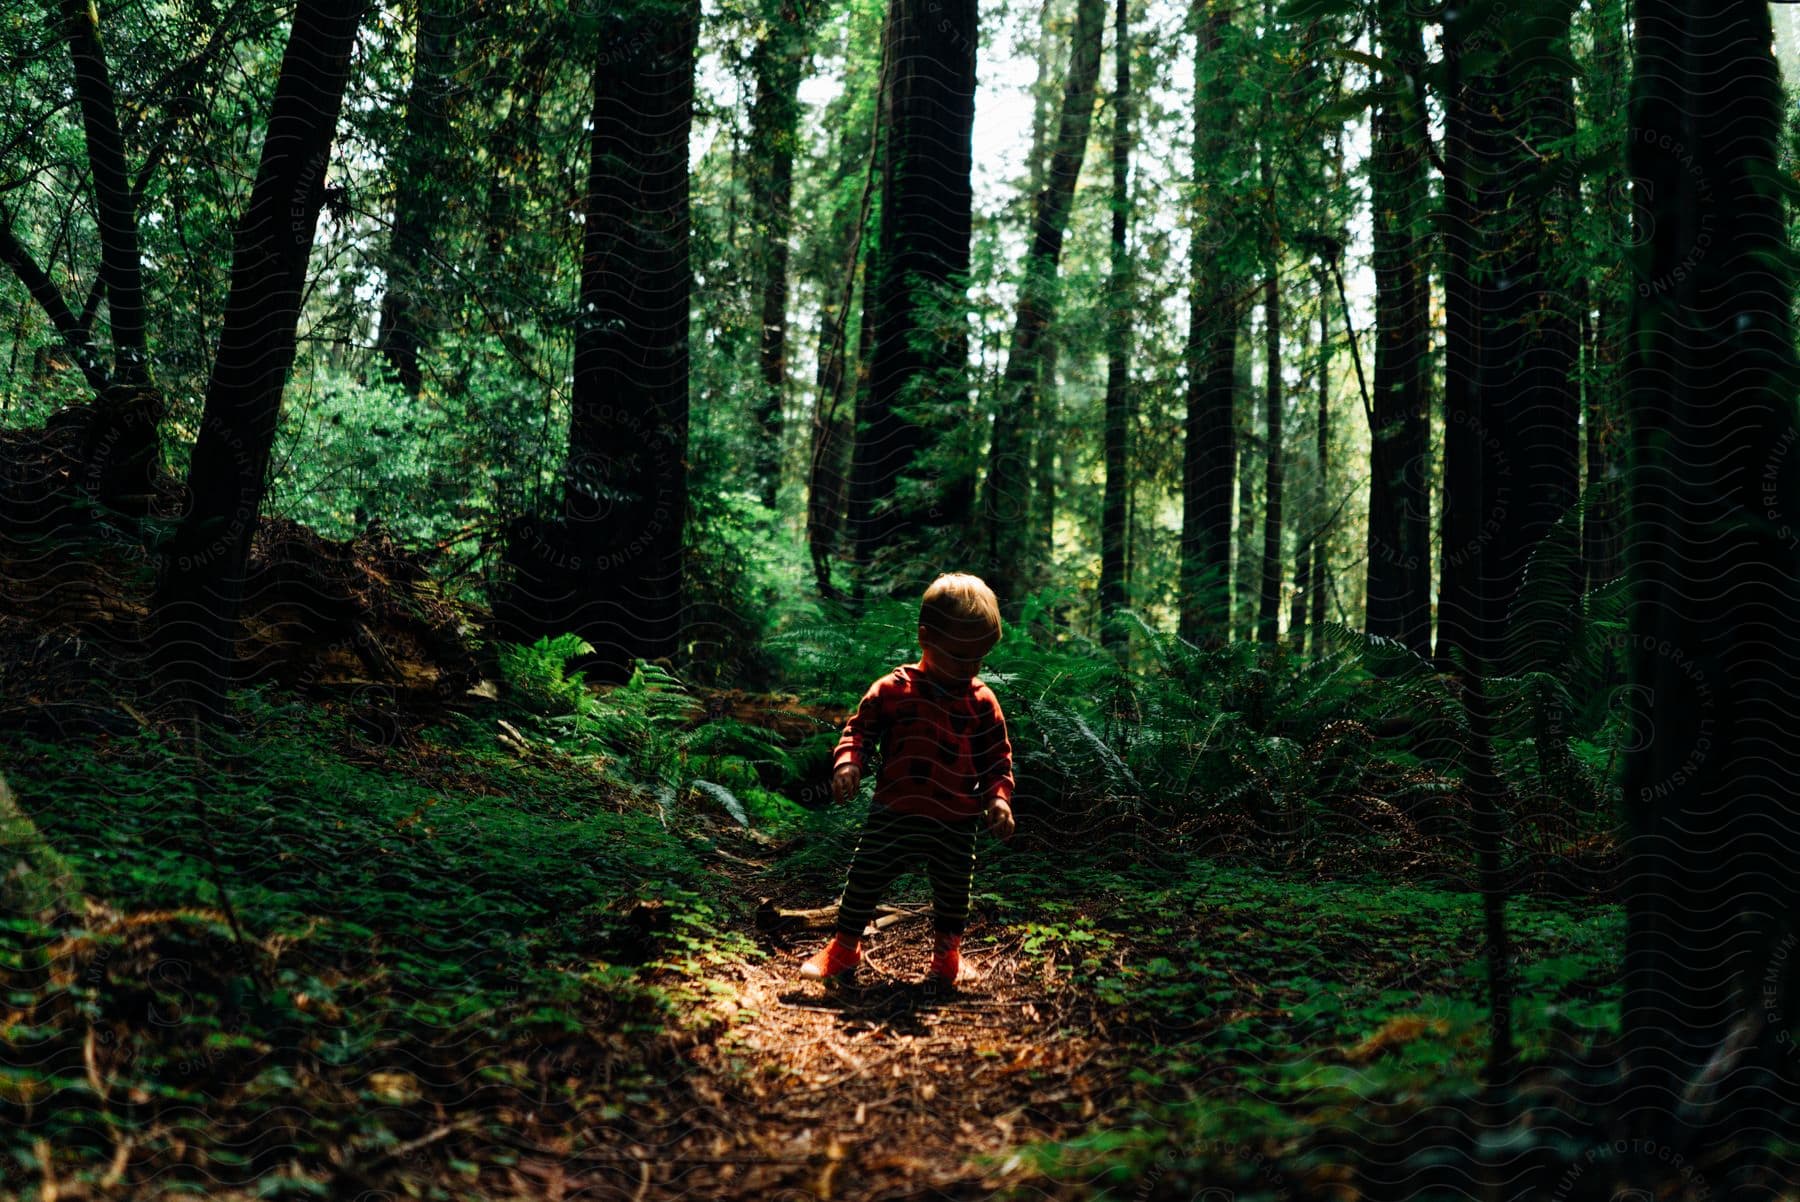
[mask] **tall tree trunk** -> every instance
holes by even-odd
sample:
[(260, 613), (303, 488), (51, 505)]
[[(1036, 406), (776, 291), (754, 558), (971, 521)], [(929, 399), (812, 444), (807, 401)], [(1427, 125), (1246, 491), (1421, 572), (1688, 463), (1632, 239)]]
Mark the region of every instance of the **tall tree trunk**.
[(1031, 238), (1020, 286), (1020, 297), (990, 443), (988, 472), (983, 492), (983, 515), (988, 543), (988, 578), (1008, 610), (1015, 608), (1033, 576), (1030, 566), (1032, 508), (1030, 464), (1031, 436), (1038, 417), (1037, 399), (1042, 373), (1042, 353), (1046, 330), (1055, 312), (1057, 279), (1061, 252), (1090, 131), (1101, 58), (1106, 14), (1105, 0), (1076, 0), (1076, 20), (1072, 36), (1070, 61), (1054, 150), (1042, 187), (1035, 200)]
[(757, 92), (750, 112), (754, 221), (760, 248), (761, 324), (759, 359), (761, 394), (758, 406), (758, 471), (763, 502), (773, 508), (780, 483), (783, 440), (783, 406), (785, 395), (789, 248), (793, 171), (800, 107), (797, 94), (810, 56), (809, 37), (823, 13), (824, 4), (799, 5), (796, 0), (776, 0), (767, 29), (754, 48), (749, 63)]
[(1319, 277), (1320, 299), (1319, 324), (1320, 355), (1319, 376), (1319, 399), (1316, 429), (1316, 456), (1320, 519), (1312, 540), (1311, 607), (1312, 660), (1317, 661), (1324, 653), (1325, 634), (1326, 596), (1330, 583), (1328, 552), (1330, 529), (1335, 520), (1335, 507), (1331, 505), (1332, 490), (1330, 484), (1330, 372), (1331, 352), (1330, 303), (1326, 275), (1322, 270)]
[[(880, 168), (888, 65), (884, 23), (883, 41), (877, 63), (874, 110), (865, 135), (868, 148), (862, 166), (863, 188), (844, 237), (842, 287), (835, 306), (829, 296), (822, 302), (816, 397), (808, 478), (807, 536), (817, 589), (823, 599), (844, 600), (848, 595), (833, 582), (833, 564), (839, 554), (848, 497), (849, 454), (854, 440), (853, 414), (862, 414), (873, 324), (867, 318), (869, 304), (867, 235)], [(854, 374), (847, 351), (851, 319), (860, 304), (865, 320), (860, 321)], [(857, 390), (848, 409), (844, 404), (846, 383), (854, 377)], [(848, 160), (855, 134), (843, 133), (844, 159)]]
[[(1261, 150), (1260, 175), (1268, 207), (1269, 244), (1264, 286), (1265, 342), (1265, 479), (1262, 572), (1256, 636), (1265, 645), (1274, 645), (1278, 638), (1282, 572), (1281, 542), (1283, 519), (1283, 474), (1282, 445), (1284, 402), (1282, 389), (1281, 308), (1279, 277), (1281, 245), (1275, 201), (1272, 153), (1266, 142)], [(1264, 115), (1266, 129), (1272, 121), (1273, 107), (1265, 98)]]
[(518, 181), (531, 179), (540, 158), (539, 109), (548, 88), (548, 75), (555, 53), (561, 50), (549, 35), (533, 37), (518, 56), (514, 75), (504, 80), (500, 93), (488, 101), (495, 106), (502, 97), (507, 101), (506, 114), (497, 121), (486, 139), (488, 181), (483, 227), (484, 275), (498, 268), (520, 227), (520, 216), (514, 193), (520, 188)]
[(403, 143), (398, 154), (395, 219), (386, 268), (387, 284), (380, 311), (377, 350), (387, 359), (403, 389), (412, 398), (421, 394), (423, 378), (420, 365), (422, 296), (431, 278), (429, 263), (444, 209), (443, 156), (450, 125), (449, 100), (454, 74), (455, 18), (439, 0), (417, 0), (413, 75), (409, 91)]
[(1377, 321), (1371, 441), (1366, 625), (1370, 634), (1393, 638), (1422, 656), (1430, 653), (1429, 468), (1429, 424), (1427, 406), (1429, 333), (1425, 164), (1426, 116), (1406, 77), (1424, 68), (1422, 25), (1408, 0), (1383, 0), (1377, 11), (1382, 56), (1401, 67), (1387, 78), (1373, 118), (1373, 148), (1370, 169)]
[(853, 433), (849, 410), (842, 406), (847, 374), (844, 351), (846, 312), (828, 302), (821, 306), (820, 352), (817, 377), (818, 411), (814, 418), (808, 493), (808, 544), (817, 589), (822, 597), (838, 601), (843, 595), (832, 580), (832, 569), (842, 528), (847, 457)]
[(861, 291), (861, 313), (853, 397), (854, 420), (852, 424), (851, 467), (847, 482), (845, 527), (850, 539), (852, 562), (850, 597), (859, 608), (866, 596), (868, 564), (855, 558), (859, 550), (856, 514), (859, 467), (855, 457), (864, 430), (872, 418), (872, 372), (874, 353), (874, 333), (877, 325), (876, 300), (872, 284), (878, 248), (872, 248), (864, 263)]
[[(1480, 225), (1471, 182), (1471, 100), (1456, 85), (1446, 87), (1443, 148), (1444, 214), (1441, 242), (1444, 265), (1445, 344), (1443, 472), (1444, 505), (1440, 520), (1440, 569), (1435, 659), (1443, 670), (1463, 670), (1476, 650), (1477, 608), (1477, 561), (1486, 535), (1483, 508), (1483, 457), (1488, 452), (1478, 410), (1477, 369), (1482, 332), (1474, 274)], [(1447, 65), (1458, 68), (1460, 30), (1452, 15), (1446, 14), (1442, 27)]]
[(187, 482), (192, 506), (161, 554), (156, 592), (154, 656), (159, 673), (179, 699), (195, 703), (203, 716), (223, 716), (226, 691), (235, 678), (235, 643), (249, 549), (262, 501), (284, 385), (296, 351), (297, 323), (334, 132), (349, 72), (349, 59), (364, 6), (362, 0), (304, 0), (297, 6), (278, 77), (254, 186), (235, 235), (230, 292)]
[(1231, 11), (1228, 6), (1196, 4), (1197, 29), (1194, 119), (1196, 210), (1190, 248), (1189, 321), (1185, 357), (1187, 388), (1184, 434), (1179, 628), (1183, 639), (1217, 645), (1230, 635), (1233, 484), (1238, 450), (1234, 413), (1236, 348), (1239, 320), (1235, 298), (1238, 283), (1225, 272), (1223, 250), (1230, 234), (1233, 208), (1218, 177), (1220, 160), (1233, 135), (1232, 76), (1221, 50)]
[[(1580, 312), (1587, 325), (1584, 411), (1587, 484), (1583, 528), (1583, 557), (1589, 590), (1614, 579), (1622, 573), (1621, 523), (1623, 422), (1619, 370), (1625, 326), (1622, 273), (1611, 263), (1595, 280), (1587, 281)], [(1595, 112), (1618, 111), (1610, 105), (1624, 106), (1629, 85), (1623, 39), (1626, 5), (1612, 0), (1598, 13), (1594, 28), (1594, 74), (1604, 83), (1593, 100)], [(1630, 215), (1625, 203), (1624, 146), (1617, 145), (1615, 164), (1592, 180), (1591, 199), (1586, 207), (1604, 214), (1605, 243), (1611, 248), (1624, 248), (1630, 244)]]
[[(1484, 422), (1502, 442), (1502, 458), (1515, 466), (1510, 507), (1498, 494), (1491, 498), (1488, 513), (1504, 515), (1483, 565), (1494, 586), (1496, 634), (1525, 659), (1509, 659), (1503, 668), (1554, 667), (1566, 642), (1568, 615), (1556, 614), (1528, 629), (1512, 614), (1531, 557), (1557, 520), (1579, 499), (1579, 406), (1577, 300), (1554, 274), (1559, 249), (1572, 244), (1576, 199), (1569, 193), (1575, 177), (1567, 142), (1573, 133), (1573, 86), (1565, 73), (1547, 69), (1553, 55), (1567, 53), (1567, 14), (1557, 22), (1534, 23), (1511, 67), (1514, 118), (1498, 127), (1497, 170), (1487, 177), (1496, 187), (1484, 207), (1496, 220), (1496, 307), (1494, 331), (1484, 348), (1492, 355), (1483, 368)], [(1523, 204), (1516, 195), (1548, 169), (1560, 169), (1556, 182)], [(1579, 596), (1581, 565), (1571, 557), (1565, 583), (1570, 594)]]
[[(1038, 410), (1031, 435), (1033, 443), (1033, 481), (1030, 508), (1031, 534), (1025, 561), (1042, 566), (1049, 566), (1053, 554), (1056, 507), (1058, 450), (1063, 438), (1057, 393), (1058, 342), (1047, 329), (1039, 345), (1039, 363), (1035, 388)], [(1058, 38), (1057, 29), (1062, 22), (1061, 4), (1046, 1), (1040, 15), (1037, 57), (1037, 73), (1033, 88), (1033, 124), (1026, 197), (1033, 205), (1042, 191), (1049, 168), (1051, 121), (1059, 113), (1058, 94), (1053, 83), (1066, 72), (1072, 48)]]
[(597, 673), (618, 678), (628, 673), (633, 659), (671, 657), (678, 645), (686, 487), (685, 466), (688, 423), (688, 320), (692, 278), (689, 256), (689, 155), (698, 1), (646, 2), (605, 21), (592, 78), (593, 110), (581, 270), (581, 320), (576, 327), (568, 456), (563, 475), (562, 513), (540, 531), (518, 528), (507, 551), (516, 572), (501, 622), (525, 635), (576, 632), (594, 647)]
[(1263, 435), (1258, 431), (1259, 417), (1264, 407), (1262, 394), (1253, 388), (1251, 379), (1252, 333), (1251, 308), (1246, 305), (1237, 342), (1240, 352), (1234, 361), (1234, 392), (1238, 398), (1235, 419), (1240, 421), (1238, 438), (1236, 541), (1234, 579), (1234, 625), (1244, 640), (1253, 640), (1257, 634), (1257, 606), (1259, 598), (1261, 571), (1257, 556), (1256, 483), (1254, 469), (1258, 448), (1263, 445)]
[[(1446, 514), (1458, 513), (1457, 532), (1471, 535), (1466, 543), (1453, 545), (1446, 525), (1445, 580), (1448, 588), (1453, 566), (1458, 593), (1449, 626), (1440, 620), (1439, 655), (1452, 652), (1470, 729), (1464, 753), (1463, 782), (1471, 803), (1471, 826), (1483, 907), (1489, 1015), (1487, 1078), (1493, 1101), (1513, 1061), (1511, 956), (1505, 913), (1506, 894), (1502, 858), (1504, 788), (1493, 753), (1494, 714), (1485, 679), (1497, 650), (1500, 607), (1489, 557), (1490, 529), (1465, 523), (1505, 496), (1507, 464), (1483, 457), (1492, 439), (1487, 431), (1509, 399), (1493, 386), (1492, 315), (1499, 310), (1505, 283), (1488, 271), (1476, 276), (1471, 260), (1488, 255), (1492, 242), (1491, 206), (1482, 204), (1492, 183), (1478, 189), (1471, 177), (1475, 160), (1490, 161), (1495, 144), (1504, 138), (1504, 118), (1496, 117), (1495, 96), (1505, 96), (1490, 77), (1463, 79), (1464, 56), (1489, 49), (1484, 43), (1470, 43), (1467, 10), (1453, 9), (1444, 12), (1441, 36), (1446, 70), (1446, 199), (1447, 413)], [(1472, 441), (1455, 443), (1459, 457), (1449, 457), (1451, 432), (1467, 433)]]
[(1800, 742), (1792, 737), (1793, 688), (1800, 675), (1800, 425), (1795, 412), (1794, 291), (1783, 198), (1769, 183), (1777, 171), (1783, 97), (1772, 55), (1769, 5), (1749, 0), (1636, 0), (1636, 63), (1628, 154), (1638, 233), (1626, 371), (1631, 437), (1629, 574), (1633, 592), (1628, 655), (1636, 707), (1624, 781), (1626, 833), (1623, 1033), (1632, 1089), (1631, 1110), (1659, 1146), (1685, 1153), (1774, 1129), (1797, 1089), (1792, 1043), (1800, 1011), (1800, 931), (1792, 848), (1800, 825)]
[(1584, 404), (1586, 425), (1584, 448), (1589, 489), (1583, 524), (1583, 558), (1589, 590), (1617, 578), (1623, 569), (1620, 526), (1623, 485), (1621, 467), (1618, 393), (1621, 315), (1611, 298), (1602, 300), (1592, 326), (1588, 347), (1587, 393)]
[(1113, 621), (1125, 604), (1126, 493), (1129, 486), (1129, 364), (1132, 317), (1132, 277), (1128, 249), (1130, 130), (1130, 53), (1127, 0), (1115, 0), (1115, 85), (1112, 143), (1112, 214), (1108, 333), (1108, 367), (1104, 423), (1104, 489), (1101, 520), (1101, 565), (1099, 582), (1102, 643), (1121, 656), (1129, 645), (1124, 632)]
[[(88, 309), (106, 294), (114, 370), (99, 392), (82, 439), (83, 486), (105, 503), (140, 509), (151, 492), (160, 458), (158, 428), (166, 408), (151, 386), (140, 248), (137, 225), (137, 196), (128, 177), (117, 100), (100, 37), (98, 8), (86, 0), (60, 0), (60, 14), (72, 57), (75, 94), (80, 107), (103, 258)], [(92, 313), (82, 313), (82, 351)]]
[(136, 210), (126, 166), (116, 97), (99, 35), (99, 9), (87, 0), (60, 0), (60, 9), (73, 60), (76, 95), (80, 105), (98, 220), (114, 360), (114, 381), (129, 387), (141, 386), (147, 380), (147, 340)]
[[(892, 0), (888, 34), (888, 82), (880, 230), (867, 319), (875, 322), (866, 421), (859, 421), (852, 468), (850, 525), (858, 570), (866, 575), (879, 550), (905, 558), (914, 536), (926, 525), (967, 509), (961, 478), (927, 478), (917, 459), (945, 417), (959, 423), (967, 412), (967, 339), (961, 315), (965, 307), (972, 218), (972, 137), (978, 33), (976, 0)], [(924, 339), (921, 332), (943, 322), (946, 309), (956, 317), (946, 337)], [(916, 500), (899, 493), (903, 476), (919, 481)], [(910, 592), (916, 581), (889, 579), (895, 588)]]
[(1035, 480), (1031, 496), (1032, 537), (1027, 561), (1041, 567), (1050, 565), (1053, 552), (1058, 487), (1059, 457), (1066, 435), (1063, 423), (1061, 400), (1057, 390), (1059, 348), (1054, 338), (1046, 336), (1040, 347), (1040, 368), (1036, 390), (1038, 414), (1033, 435)]

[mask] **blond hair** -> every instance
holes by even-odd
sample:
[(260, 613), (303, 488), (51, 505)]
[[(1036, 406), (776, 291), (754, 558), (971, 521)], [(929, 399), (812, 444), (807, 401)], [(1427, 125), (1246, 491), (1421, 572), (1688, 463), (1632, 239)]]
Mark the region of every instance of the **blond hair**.
[(920, 624), (926, 631), (952, 638), (976, 641), (985, 639), (989, 648), (1001, 637), (1001, 619), (997, 599), (991, 588), (977, 576), (966, 573), (949, 573), (938, 576), (926, 589), (921, 603)]

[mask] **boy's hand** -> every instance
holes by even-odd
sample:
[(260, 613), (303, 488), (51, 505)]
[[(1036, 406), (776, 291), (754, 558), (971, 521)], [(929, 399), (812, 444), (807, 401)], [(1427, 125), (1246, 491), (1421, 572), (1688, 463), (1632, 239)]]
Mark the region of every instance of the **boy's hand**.
[(860, 784), (861, 769), (853, 763), (847, 763), (838, 767), (834, 773), (831, 784), (834, 800), (840, 803), (844, 802), (855, 796)]
[(1001, 839), (1009, 839), (1014, 831), (1015, 823), (1010, 804), (1005, 800), (997, 799), (989, 805), (987, 812), (987, 823), (990, 830)]

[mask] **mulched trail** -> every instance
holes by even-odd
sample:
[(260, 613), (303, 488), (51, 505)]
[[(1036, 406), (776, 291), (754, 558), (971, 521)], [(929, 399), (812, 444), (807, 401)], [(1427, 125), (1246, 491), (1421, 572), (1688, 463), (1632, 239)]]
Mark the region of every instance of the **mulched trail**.
[[(1110, 1031), (1106, 1007), (1070, 981), (1053, 956), (1022, 953), (1023, 934), (989, 919), (978, 904), (963, 944), (963, 963), (977, 974), (950, 991), (923, 982), (932, 942), (930, 904), (899, 903), (910, 915), (868, 936), (854, 981), (831, 986), (799, 977), (799, 963), (828, 937), (825, 932), (760, 932), (768, 958), (712, 970), (702, 1035), (661, 1065), (671, 1084), (638, 1103), (612, 1128), (588, 1127), (578, 1149), (566, 1145), (521, 1163), (514, 1184), (522, 1197), (649, 1198), (984, 1198), (1027, 1181), (1027, 1197), (1044, 1197), (1045, 1182), (1015, 1152), (1026, 1142), (1072, 1137), (1122, 1119), (1136, 1090), (1126, 1076), (1142, 1052)], [(748, 895), (768, 879), (738, 881)], [(732, 871), (765, 865), (738, 859)]]
[(590, 1197), (756, 1199), (805, 1198), (984, 1198), (1036, 1176), (1015, 1152), (1022, 1142), (1071, 1136), (1109, 1121), (1109, 1111), (1129, 1096), (1127, 1048), (1108, 1038), (1104, 1019), (1085, 992), (1070, 986), (1053, 961), (1020, 955), (1022, 936), (976, 921), (967, 936), (965, 961), (981, 975), (944, 993), (921, 982), (931, 943), (929, 916), (923, 911), (874, 935), (854, 984), (829, 987), (797, 977), (798, 964), (824, 936), (800, 936), (791, 949), (774, 948), (770, 958), (716, 974), (713, 1010), (722, 1030), (683, 1052), (684, 1072), (665, 1095), (646, 1102), (629, 1124), (555, 1164), (547, 1192)]

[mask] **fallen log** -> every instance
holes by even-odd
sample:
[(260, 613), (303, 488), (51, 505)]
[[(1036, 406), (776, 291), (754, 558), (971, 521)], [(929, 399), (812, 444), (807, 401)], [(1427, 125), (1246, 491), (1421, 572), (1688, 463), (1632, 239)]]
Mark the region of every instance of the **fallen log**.
[[(814, 908), (779, 908), (771, 898), (763, 898), (757, 910), (755, 920), (757, 929), (768, 932), (789, 932), (829, 929), (835, 925), (839, 909), (837, 905)], [(903, 910), (893, 906), (884, 905), (876, 907), (876, 917), (864, 930), (880, 930), (908, 918), (924, 916), (926, 912), (921, 910)]]

